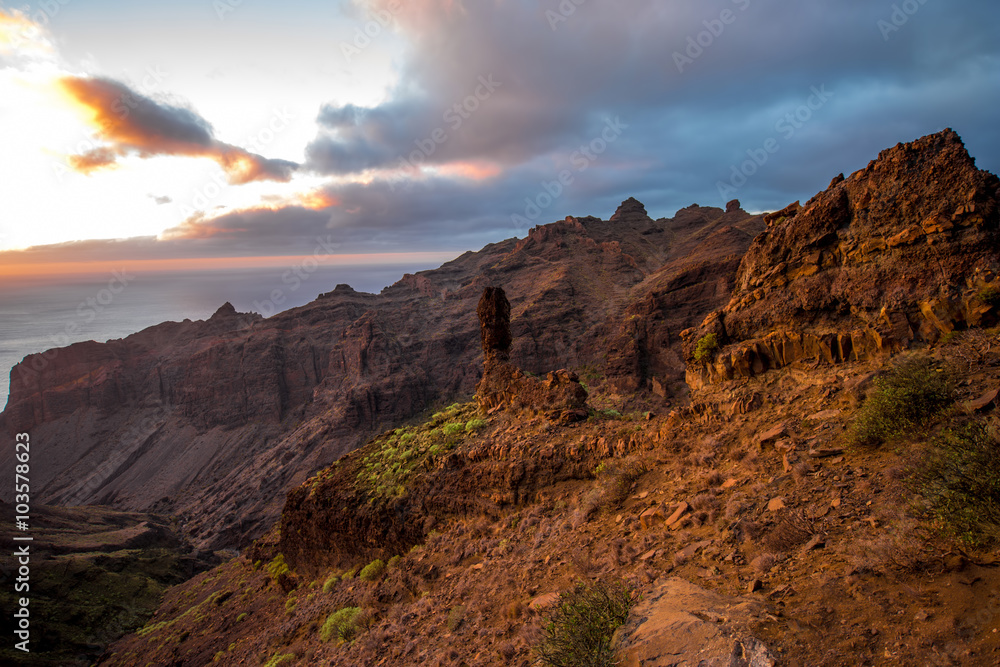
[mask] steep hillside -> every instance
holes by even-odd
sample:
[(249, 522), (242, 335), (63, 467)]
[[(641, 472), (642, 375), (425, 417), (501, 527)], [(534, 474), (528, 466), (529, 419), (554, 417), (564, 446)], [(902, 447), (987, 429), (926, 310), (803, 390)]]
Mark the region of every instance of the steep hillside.
[[(208, 552), (194, 551), (179, 535), (169, 518), (151, 514), (118, 512), (105, 507), (70, 508), (34, 506), (31, 515), (32, 542), (11, 542), (14, 554), (28, 545), (30, 553), (25, 564), (20, 556), (8, 558), (0, 572), (0, 602), (11, 618), (21, 599), (29, 599), (30, 639), (27, 653), (10, 644), (0, 647), (0, 661), (7, 665), (67, 665), (87, 667), (99, 658), (108, 643), (142, 627), (160, 604), (165, 590), (221, 563), (221, 559)], [(13, 516), (14, 508), (0, 503), (4, 516)], [(26, 564), (30, 568), (26, 577), (19, 567)]]
[[(453, 404), (416, 423), (397, 425), (291, 490), (278, 526), (236, 559), (171, 591), (151, 624), (111, 646), (100, 664), (435, 665), (534, 665), (556, 629), (590, 626), (587, 613), (622, 591), (638, 596), (600, 636), (622, 665), (996, 665), (1000, 646), (998, 606), (1000, 525), (1000, 328), (992, 328), (1000, 308), (997, 178), (975, 169), (954, 133), (947, 131), (892, 150), (806, 204), (767, 216), (770, 224), (728, 274), (701, 266), (714, 242), (717, 267), (730, 266), (725, 243), (751, 236), (738, 212), (699, 238), (689, 257), (641, 277), (622, 299), (623, 322), (586, 332), (612, 348), (600, 390), (583, 397), (587, 377), (569, 365), (536, 378), (518, 360), (519, 339), (543, 330), (525, 319), (524, 284), (495, 275), (477, 289), (483, 372), (474, 401)], [(675, 405), (672, 410), (641, 410), (627, 398), (646, 384)], [(687, 362), (689, 401), (673, 385), (675, 355)], [(684, 292), (718, 307), (707, 317), (682, 307)], [(926, 212), (952, 210), (952, 226), (924, 228)], [(544, 232), (564, 236), (579, 223), (567, 221)], [(636, 204), (626, 201), (618, 221), (639, 213)], [(692, 223), (704, 209), (685, 209)], [(580, 603), (579, 590), (598, 594)]]
[[(651, 220), (640, 203), (629, 199), (610, 221), (582, 217), (536, 227), (523, 240), (511, 239), (462, 256), (435, 270), (409, 275), (377, 295), (359, 293), (344, 284), (307, 305), (265, 319), (224, 306), (208, 321), (163, 323), (118, 341), (79, 344), (28, 357), (11, 372), (11, 399), (0, 419), (0, 433), (30, 432), (36, 444), (34, 478), (37, 500), (66, 505), (101, 503), (128, 510), (165, 512), (179, 516), (188, 535), (205, 547), (245, 546), (277, 520), (287, 490), (364, 442), (374, 432), (471, 393), (479, 377), (479, 349), (475, 307), (483, 286), (496, 282), (510, 287), (516, 341), (511, 357), (521, 367), (538, 373), (562, 366), (581, 370), (592, 385), (626, 391), (620, 401), (643, 401), (631, 392), (651, 386), (663, 395), (681, 393), (683, 369), (675, 327), (693, 325), (728, 301), (736, 262), (764, 223), (733, 205), (730, 211), (692, 206), (671, 219)], [(688, 301), (686, 308), (653, 327), (656, 351), (648, 350), (649, 334), (627, 306), (646, 297), (660, 305)], [(691, 281), (710, 274), (713, 280), (692, 292)], [(9, 464), (10, 450), (0, 455)]]

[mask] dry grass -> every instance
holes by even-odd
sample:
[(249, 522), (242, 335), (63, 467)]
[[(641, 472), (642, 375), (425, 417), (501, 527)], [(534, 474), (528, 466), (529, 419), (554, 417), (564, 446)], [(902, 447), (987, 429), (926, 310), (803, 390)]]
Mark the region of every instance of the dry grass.
[(768, 573), (781, 559), (781, 554), (767, 552), (759, 555), (751, 561), (750, 566), (755, 572), (762, 575)]
[(892, 524), (887, 524), (878, 535), (861, 537), (847, 544), (843, 549), (853, 568), (859, 572), (885, 574), (891, 571), (918, 572), (925, 571), (940, 564), (941, 558), (922, 535), (918, 523), (913, 518), (905, 517)]
[(585, 523), (602, 508), (612, 510), (617, 508), (628, 496), (637, 480), (649, 470), (647, 463), (636, 457), (629, 457), (619, 460), (611, 460), (603, 462), (597, 468), (595, 484), (583, 497), (572, 518), (573, 527), (577, 528)]
[(766, 533), (762, 540), (762, 544), (768, 551), (778, 553), (785, 553), (793, 550), (810, 539), (814, 533), (811, 523), (800, 513), (787, 513), (777, 524)]

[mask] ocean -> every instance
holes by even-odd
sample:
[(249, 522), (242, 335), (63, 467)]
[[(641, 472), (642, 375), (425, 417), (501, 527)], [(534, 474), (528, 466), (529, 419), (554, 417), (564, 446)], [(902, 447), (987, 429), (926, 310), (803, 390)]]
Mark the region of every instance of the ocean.
[[(206, 319), (228, 300), (240, 312), (256, 311), (266, 316), (310, 302), (321, 293), (332, 291), (337, 284), (345, 283), (360, 291), (376, 293), (400, 279), (402, 275), (437, 267), (440, 260), (423, 264), (392, 264), (319, 267), (296, 286), (281, 279), (287, 268), (232, 269), (192, 272), (127, 273), (118, 280), (112, 275), (41, 280), (3, 280), (0, 295), (0, 406), (6, 406), (9, 393), (10, 369), (28, 355), (86, 340), (104, 341), (124, 337), (160, 322)], [(280, 290), (280, 304), (276, 305), (270, 297), (275, 290)]]

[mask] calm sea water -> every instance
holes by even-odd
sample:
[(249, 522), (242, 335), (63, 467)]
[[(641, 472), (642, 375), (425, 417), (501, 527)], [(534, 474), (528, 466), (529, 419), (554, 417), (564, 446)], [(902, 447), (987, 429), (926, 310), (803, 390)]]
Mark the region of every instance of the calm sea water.
[[(287, 269), (273, 268), (207, 271), (195, 273), (134, 273), (123, 290), (117, 282), (110, 285), (111, 275), (67, 279), (61, 282), (5, 281), (0, 286), (0, 407), (7, 404), (11, 368), (27, 355), (85, 340), (105, 341), (123, 337), (161, 322), (206, 319), (228, 300), (240, 312), (255, 311), (265, 315), (305, 304), (343, 282), (357, 290), (376, 293), (405, 274), (432, 268), (434, 265), (378, 265), (319, 268), (296, 288), (282, 281), (281, 276)], [(269, 297), (275, 289), (281, 290), (282, 304), (274, 306)]]

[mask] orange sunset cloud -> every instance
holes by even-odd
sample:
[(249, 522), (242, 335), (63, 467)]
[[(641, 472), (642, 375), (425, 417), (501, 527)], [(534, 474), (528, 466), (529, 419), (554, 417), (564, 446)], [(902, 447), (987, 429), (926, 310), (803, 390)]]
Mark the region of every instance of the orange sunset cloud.
[(288, 182), (297, 165), (283, 160), (271, 160), (215, 139), (211, 125), (196, 113), (188, 109), (159, 103), (132, 90), (123, 84), (109, 79), (65, 76), (58, 80), (58, 86), (65, 98), (108, 145), (68, 159), (70, 166), (81, 173), (88, 173), (115, 165), (119, 157), (133, 153), (142, 158), (165, 155), (209, 158), (217, 162), (226, 172), (232, 184), (243, 184), (256, 181)]

